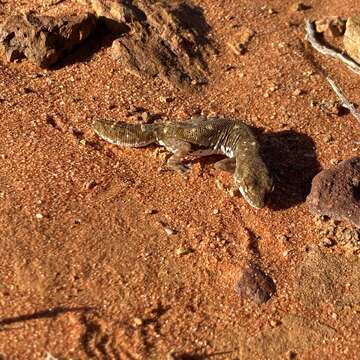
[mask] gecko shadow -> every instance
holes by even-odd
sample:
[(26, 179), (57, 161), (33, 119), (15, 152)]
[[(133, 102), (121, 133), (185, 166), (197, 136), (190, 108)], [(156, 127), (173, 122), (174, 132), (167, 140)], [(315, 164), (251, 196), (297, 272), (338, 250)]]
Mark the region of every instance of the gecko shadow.
[(259, 134), (258, 136), (262, 149), (262, 155), (265, 162), (273, 175), (275, 185), (273, 191), (269, 196), (268, 203), (268, 207), (273, 210), (280, 210), (290, 208), (305, 201), (310, 191), (312, 178), (321, 170), (319, 162), (317, 160), (314, 141), (307, 135), (291, 130), (287, 130), (275, 133), (267, 133)]

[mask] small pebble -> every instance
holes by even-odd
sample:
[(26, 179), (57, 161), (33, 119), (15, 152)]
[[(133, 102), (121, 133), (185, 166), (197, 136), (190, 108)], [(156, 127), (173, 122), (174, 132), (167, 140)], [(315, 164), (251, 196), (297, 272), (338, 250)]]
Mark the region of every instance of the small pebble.
[(40, 220), (41, 218), (42, 220), (44, 216), (40, 213), (37, 213), (35, 216), (36, 218)]
[(175, 231), (172, 229), (167, 227), (165, 228), (164, 229), (167, 235), (171, 235), (175, 234)]
[(324, 136), (324, 142), (329, 143), (333, 142), (334, 140), (335, 139), (331, 136), (333, 135), (327, 134)]
[(215, 182), (216, 187), (220, 190), (224, 190), (224, 184), (220, 181), (222, 180), (216, 179)]
[(279, 325), (281, 323), (277, 320), (270, 320), (270, 322), (269, 322), (272, 327), (275, 327)]
[(292, 94), (295, 96), (299, 96), (305, 93), (304, 92), (302, 89), (295, 89)]
[(189, 254), (193, 252), (194, 251), (190, 248), (184, 247), (179, 247), (181, 248), (177, 248), (175, 252), (176, 252), (176, 255), (181, 256)]
[(287, 358), (290, 360), (294, 360), (297, 359), (297, 353), (294, 351), (289, 351), (287, 354)]
[(274, 91), (278, 90), (278, 89), (277, 85), (273, 85), (271, 86), (270, 86), (269, 90), (270, 92), (274, 92)]
[(335, 241), (332, 239), (328, 238), (324, 238), (320, 243), (319, 245), (322, 246), (326, 247), (330, 247), (334, 245), (335, 245)]
[(161, 96), (159, 98), (160, 102), (164, 103), (168, 103), (172, 101), (173, 99), (169, 97)]
[(142, 120), (145, 122), (147, 122), (149, 119), (149, 114), (147, 112), (143, 112), (141, 115)]
[(238, 188), (230, 188), (228, 192), (230, 196), (230, 197), (234, 197), (240, 195), (240, 192)]
[(284, 242), (288, 242), (289, 239), (288, 236), (287, 236), (283, 234), (279, 235), (276, 236), (276, 237), (279, 241)]
[(162, 226), (164, 226), (164, 230), (167, 235), (169, 236), (173, 235), (177, 233), (177, 231), (165, 225)]
[(307, 5), (300, 1), (297, 1), (291, 5), (290, 10), (294, 12), (303, 11), (307, 10), (311, 8), (311, 6)]
[(23, 93), (25, 94), (29, 94), (34, 92), (31, 88), (25, 87), (23, 89)]
[(332, 165), (336, 165), (340, 163), (341, 161), (342, 160), (335, 159), (331, 159), (330, 162)]
[(285, 257), (287, 257), (289, 255), (289, 251), (287, 250), (286, 250), (281, 254)]
[(150, 215), (156, 214), (158, 211), (155, 209), (146, 209), (145, 212), (145, 214)]
[(43, 359), (48, 360), (59, 360), (59, 359), (53, 356), (50, 352), (46, 352), (46, 357)]
[(213, 212), (214, 216), (215, 215), (219, 214), (219, 209), (214, 209)]
[(97, 184), (95, 180), (91, 180), (87, 182), (84, 185), (84, 189), (86, 190), (90, 190), (94, 188)]
[(133, 321), (135, 326), (139, 327), (140, 326), (143, 324), (143, 320), (141, 318), (135, 317)]
[(226, 72), (236, 69), (236, 67), (230, 64), (228, 64), (225, 66), (225, 70)]

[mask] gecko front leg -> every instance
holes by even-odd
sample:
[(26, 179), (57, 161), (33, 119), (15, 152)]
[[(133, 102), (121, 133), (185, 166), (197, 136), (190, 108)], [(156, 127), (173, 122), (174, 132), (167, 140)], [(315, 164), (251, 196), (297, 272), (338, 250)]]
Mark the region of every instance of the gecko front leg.
[(187, 142), (178, 139), (170, 138), (171, 139), (157, 141), (159, 144), (165, 147), (168, 151), (172, 153), (171, 157), (167, 161), (167, 168), (171, 170), (177, 171), (184, 174), (190, 169), (183, 164), (184, 159), (191, 151), (191, 144)]

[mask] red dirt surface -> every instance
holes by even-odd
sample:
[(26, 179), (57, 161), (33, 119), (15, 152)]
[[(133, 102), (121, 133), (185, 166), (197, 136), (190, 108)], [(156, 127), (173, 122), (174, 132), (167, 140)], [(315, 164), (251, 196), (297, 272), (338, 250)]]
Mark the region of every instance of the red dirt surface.
[[(302, 11), (291, 11), (292, 1), (237, 1), (195, 0), (194, 4), (202, 8), (220, 52), (209, 61), (209, 84), (197, 91), (178, 90), (158, 79), (144, 80), (125, 71), (122, 65), (111, 58), (111, 37), (91, 39), (88, 48), (98, 47), (96, 51), (77, 51), (54, 69), (42, 70), (25, 60), (10, 64), (0, 61), (0, 256), (0, 352), (3, 359), (45, 359), (50, 354), (57, 359), (207, 359), (257, 359), (274, 358), (328, 359), (357, 358), (359, 351), (359, 289), (357, 276), (347, 278), (347, 274), (360, 274), (359, 258), (355, 255), (346, 256), (340, 247), (319, 250), (316, 225), (304, 202), (313, 176), (323, 167), (331, 167), (331, 160), (342, 160), (359, 154), (359, 124), (349, 115), (340, 116), (324, 111), (318, 103), (336, 101), (336, 97), (311, 59), (322, 65), (354, 103), (360, 103), (360, 78), (338, 63), (314, 52), (304, 40), (303, 19), (337, 15), (345, 17), (359, 13), (359, 0), (305, 1), (312, 8)], [(154, 149), (120, 149), (97, 138), (89, 126), (95, 117), (104, 117), (130, 121), (128, 111), (135, 106), (176, 121), (185, 120), (195, 112), (241, 119), (258, 129), (264, 148), (264, 157), (272, 171), (277, 183), (268, 208), (257, 210), (252, 208), (239, 196), (232, 197), (216, 185), (216, 178), (228, 189), (233, 185), (231, 176), (212, 168), (210, 159), (195, 162), (188, 180), (175, 173), (158, 171), (163, 162)], [(276, 283), (276, 294), (264, 305), (240, 300), (234, 287), (249, 257), (249, 244), (255, 238), (257, 246), (257, 261)], [(46, 15), (78, 14), (87, 8), (74, 1), (65, 0), (56, 5), (49, 1), (9, 1), (0, 1), (0, 21), (20, 11), (31, 9)], [(242, 25), (256, 32), (243, 55), (235, 55), (227, 45)], [(320, 301), (309, 303), (303, 286), (310, 286), (312, 296)], [(180, 248), (192, 248), (193, 252), (180, 256), (175, 251)], [(165, 231), (164, 224), (177, 232), (169, 236)], [(346, 291), (352, 293), (340, 303)]]

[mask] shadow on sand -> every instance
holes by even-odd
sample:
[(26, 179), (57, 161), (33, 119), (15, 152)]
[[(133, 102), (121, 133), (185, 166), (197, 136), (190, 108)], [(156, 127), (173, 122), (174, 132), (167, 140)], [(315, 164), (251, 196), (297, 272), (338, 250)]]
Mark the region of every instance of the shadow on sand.
[(290, 208), (305, 201), (310, 191), (312, 178), (320, 171), (320, 165), (317, 160), (314, 142), (310, 137), (304, 134), (290, 130), (280, 132), (264, 134), (258, 136), (262, 146), (263, 158), (270, 170), (273, 176), (275, 184), (274, 191), (270, 194), (268, 204), (269, 208), (273, 210), (280, 210)]

